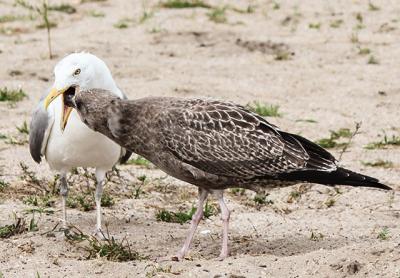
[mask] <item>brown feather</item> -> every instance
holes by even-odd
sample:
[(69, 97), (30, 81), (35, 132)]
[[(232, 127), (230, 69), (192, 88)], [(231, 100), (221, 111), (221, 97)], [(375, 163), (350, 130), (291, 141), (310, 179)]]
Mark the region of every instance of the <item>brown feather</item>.
[(221, 189), (233, 186), (247, 187), (253, 184), (263, 184), (267, 186), (294, 184), (294, 177), (309, 177), (301, 174), (285, 175), (291, 173), (299, 173), (304, 171), (333, 173), (338, 169), (333, 156), (317, 145), (300, 136), (282, 132), (263, 118), (238, 105), (229, 102), (201, 99), (187, 99), (160, 97), (154, 97), (135, 100), (121, 100), (99, 90), (77, 92), (75, 98), (76, 106), (83, 121), (91, 128), (104, 134), (127, 149), (145, 157), (166, 172), (177, 178), (205, 188)]

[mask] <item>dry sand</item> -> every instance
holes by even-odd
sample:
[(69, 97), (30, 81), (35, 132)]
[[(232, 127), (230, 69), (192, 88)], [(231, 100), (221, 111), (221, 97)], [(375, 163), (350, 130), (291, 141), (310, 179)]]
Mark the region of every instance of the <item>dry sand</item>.
[[(49, 237), (41, 234), (52, 229), (61, 216), (59, 199), (54, 206), (55, 214), (37, 214), (39, 230), (0, 240), (0, 273), (7, 277), (106, 277), (252, 277), (400, 277), (400, 195), (400, 152), (398, 147), (370, 150), (363, 148), (368, 143), (382, 140), (383, 131), (390, 135), (400, 135), (399, 109), (400, 101), (400, 6), (398, 1), (373, 1), (379, 10), (373, 11), (367, 1), (275, 1), (254, 1), (208, 2), (215, 6), (231, 5), (226, 11), (227, 23), (214, 23), (207, 15), (211, 10), (201, 8), (180, 10), (160, 8), (157, 1), (145, 2), (147, 11), (153, 15), (140, 24), (143, 13), (142, 1), (110, 1), (82, 3), (70, 1), (78, 10), (72, 15), (51, 11), (51, 19), (59, 24), (51, 33), (55, 60), (47, 59), (46, 30), (34, 28), (41, 20), (20, 19), (12, 22), (0, 23), (0, 87), (16, 88), (22, 87), (30, 97), (12, 107), (4, 103), (0, 104), (0, 134), (19, 136), (15, 127), (29, 120), (31, 111), (44, 91), (52, 85), (52, 71), (56, 61), (72, 51), (90, 51), (105, 60), (120, 88), (131, 98), (153, 95), (189, 96), (209, 96), (245, 104), (254, 100), (279, 105), (283, 117), (268, 120), (282, 128), (314, 140), (329, 136), (329, 131), (344, 128), (354, 129), (355, 122), (362, 122), (361, 131), (354, 139), (341, 161), (342, 165), (378, 178), (398, 191), (393, 193), (363, 188), (340, 187), (340, 195), (332, 188), (316, 185), (305, 189), (300, 198), (287, 202), (293, 192), (298, 192), (298, 186), (271, 191), (267, 199), (274, 201), (272, 205), (254, 206), (252, 191), (242, 196), (227, 193), (228, 205), (232, 210), (230, 238), (231, 257), (222, 262), (216, 260), (220, 246), (221, 221), (217, 215), (201, 223), (188, 261), (156, 264), (153, 258), (174, 254), (182, 244), (189, 224), (159, 223), (154, 216), (158, 209), (187, 210), (196, 202), (196, 188), (165, 176), (161, 171), (133, 166), (120, 166), (122, 175), (135, 185), (141, 184), (136, 177), (145, 174), (149, 181), (143, 188), (145, 192), (136, 200), (125, 194), (129, 182), (108, 184), (106, 190), (114, 196), (115, 205), (104, 209), (104, 220), (109, 223), (110, 234), (120, 239), (126, 236), (133, 248), (150, 259), (120, 263), (100, 259), (84, 260), (85, 252), (62, 240), (61, 236)], [(11, 185), (0, 196), (0, 226), (11, 223), (14, 213), (22, 215), (29, 206), (21, 201), (28, 195), (40, 192), (20, 179), (21, 169), (18, 162), (23, 161), (41, 178), (51, 179), (52, 173), (46, 164), (36, 165), (30, 157), (27, 145), (11, 145), (0, 139), (0, 176)], [(69, 208), (70, 221), (88, 234), (93, 229), (95, 221), (94, 211), (85, 212)], [(11, 0), (1, 0), (0, 15), (30, 15), (26, 10), (13, 6)], [(364, 166), (362, 162), (373, 162), (380, 159), (393, 162), (389, 168)], [(290, 59), (276, 60), (276, 51), (281, 48), (289, 54)], [(119, 29), (112, 26), (122, 19), (127, 19), (128, 29)], [(254, 7), (254, 13), (240, 13), (231, 7), (246, 10), (249, 4)], [(360, 48), (370, 48), (371, 54), (360, 55)], [(379, 64), (367, 64), (372, 55)], [(105, 17), (93, 17), (94, 12), (103, 13)], [(386, 228), (387, 237), (377, 237)], [(329, 208), (326, 201), (333, 198), (334, 202)], [(340, 148), (331, 150), (337, 156)], [(300, 119), (313, 119), (312, 123)], [(79, 188), (78, 182), (71, 187)]]

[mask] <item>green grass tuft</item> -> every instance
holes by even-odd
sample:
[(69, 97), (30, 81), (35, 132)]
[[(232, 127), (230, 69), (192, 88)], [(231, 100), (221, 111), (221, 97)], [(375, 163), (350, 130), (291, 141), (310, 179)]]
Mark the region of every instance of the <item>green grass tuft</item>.
[(151, 12), (149, 12), (145, 10), (144, 10), (142, 14), (139, 19), (139, 24), (142, 24), (143, 23), (154, 16), (154, 13), (150, 11)]
[(52, 196), (48, 195), (41, 196), (33, 195), (34, 196), (29, 196), (24, 199), (23, 202), (25, 204), (41, 207), (53, 207), (55, 203), (54, 197), (53, 199)]
[[(36, 28), (41, 29), (47, 28), (46, 24), (45, 23), (41, 23), (41, 24), (36, 25)], [(57, 27), (57, 23), (55, 22), (49, 22), (48, 25), (50, 28), (54, 28)]]
[(16, 217), (14, 223), (9, 225), (5, 225), (0, 227), (0, 238), (8, 238), (14, 235), (20, 234), (24, 233), (27, 229), (26, 226), (26, 222), (24, 218), (22, 218)]
[(377, 142), (373, 142), (366, 145), (364, 148), (367, 149), (371, 150), (372, 149), (384, 149), (388, 147), (389, 146), (400, 146), (400, 136), (391, 135), (393, 136), (390, 139), (385, 133), (383, 140)]
[(124, 262), (128, 261), (144, 259), (145, 257), (141, 256), (138, 252), (131, 250), (130, 245), (126, 238), (126, 237), (120, 241), (116, 240), (112, 236), (110, 240), (106, 238), (105, 241), (101, 241), (94, 237), (90, 237), (92, 238), (88, 238), (89, 246), (85, 249), (89, 252), (88, 259), (96, 259), (99, 257), (103, 257), (110, 261)]
[(381, 240), (385, 240), (389, 239), (390, 235), (389, 236), (389, 231), (388, 227), (384, 227), (381, 232), (380, 231), (377, 237), (377, 238)]
[(136, 186), (135, 186), (132, 191), (132, 196), (134, 199), (138, 199), (141, 197), (139, 196), (146, 193), (142, 190), (142, 188), (141, 187), (143, 186)]
[(112, 196), (109, 194), (105, 192), (102, 195), (101, 202), (101, 206), (104, 207), (110, 207), (114, 205), (115, 203), (115, 202)]
[(233, 195), (239, 196), (243, 196), (244, 195), (246, 190), (243, 188), (231, 188), (230, 191)]
[(389, 168), (393, 167), (393, 162), (385, 160), (382, 160), (381, 159), (371, 162), (362, 162), (363, 165), (366, 166), (374, 167)]
[(108, 0), (81, 0), (80, 2), (81, 4), (85, 3), (89, 3), (94, 2), (94, 3), (99, 2), (105, 2)]
[(369, 10), (372, 11), (378, 11), (381, 9), (379, 7), (370, 2), (369, 3)]
[(0, 179), (0, 192), (4, 191), (4, 190), (10, 186), (10, 185), (9, 183), (5, 181)]
[(292, 190), (294, 191), (291, 191), (287, 200), (288, 203), (292, 203), (295, 200), (299, 199), (301, 196), (302, 195), (300, 191), (296, 190)]
[(274, 59), (278, 61), (283, 61), (290, 60), (290, 59), (293, 55), (293, 53), (285, 50), (277, 50), (275, 54)]
[(147, 179), (147, 176), (145, 175), (140, 175), (142, 176), (138, 176), (137, 179), (143, 183), (145, 183)]
[(6, 87), (4, 87), (0, 89), (0, 102), (4, 102), (7, 101), (13, 103), (15, 103), (21, 101), (28, 96), (26, 94), (22, 89), (9, 89)]
[(39, 230), (38, 225), (39, 224), (35, 221), (34, 214), (33, 215), (30, 221), (29, 222), (29, 226), (27, 228), (28, 231), (31, 232), (37, 231)]
[(22, 125), (18, 127), (18, 126), (16, 127), (19, 132), (19, 133), (24, 134), (30, 135), (29, 134), (29, 129), (28, 125), (26, 121), (24, 121)]
[(282, 116), (280, 112), (279, 111), (279, 106), (277, 105), (269, 105), (261, 103), (257, 101), (252, 102), (254, 103), (250, 103), (246, 105), (246, 108), (255, 113), (261, 116), (266, 117), (280, 117)]
[(358, 33), (352, 33), (351, 37), (350, 38), (351, 43), (355, 44), (360, 42), (359, 40)]
[(367, 64), (375, 65), (379, 64), (379, 62), (375, 56), (371, 55), (368, 60)]
[(325, 236), (321, 233), (312, 231), (310, 236), (310, 240), (315, 241), (319, 241), (323, 239), (324, 237)]
[(261, 205), (270, 205), (274, 203), (272, 200), (267, 200), (267, 195), (263, 194), (256, 194), (253, 199), (256, 204)]
[(338, 146), (337, 142), (331, 138), (322, 138), (315, 142), (317, 144), (322, 147), (327, 149), (332, 148), (334, 148)]
[(98, 18), (105, 17), (105, 13), (101, 12), (102, 11), (91, 10), (91, 12), (90, 10), (88, 14), (90, 15), (90, 16)]
[(133, 164), (134, 165), (148, 167), (150, 167), (151, 163), (146, 159), (141, 156), (138, 155), (136, 158), (132, 158), (127, 161), (126, 164), (131, 165)]
[(26, 222), (25, 218), (18, 217), (14, 214), (14, 223), (9, 225), (0, 226), (0, 238), (8, 238), (15, 235), (21, 234), (25, 232), (31, 232), (38, 231), (38, 226), (33, 214), (31, 219), (29, 222), (29, 226)]
[(356, 15), (355, 16), (357, 21), (361, 24), (363, 23), (363, 17), (361, 13), (356, 13)]
[(32, 16), (18, 15), (10, 14), (0, 15), (0, 23), (12, 22), (15, 21), (22, 20), (33, 19), (33, 17)]
[(350, 129), (348, 128), (341, 128), (337, 131), (331, 131), (331, 137), (335, 138), (333, 139), (338, 139), (343, 137), (346, 138), (350, 138), (352, 135), (352, 133)]
[(216, 207), (214, 205), (210, 204), (207, 201), (204, 208), (204, 217), (208, 219), (209, 218), (214, 215), (216, 215), (218, 211)]
[(169, 0), (160, 4), (164, 8), (180, 9), (191, 8), (206, 8), (208, 9), (212, 7), (202, 1), (198, 0), (186, 1), (188, 0)]
[(23, 145), (29, 142), (27, 138), (17, 138), (13, 136), (9, 136), (1, 134), (0, 137), (0, 139), (6, 139), (5, 143), (7, 144), (14, 145)]
[(273, 10), (279, 10), (280, 8), (280, 4), (279, 3), (274, 1), (273, 4), (273, 8), (272, 6)]
[(335, 20), (330, 23), (330, 27), (333, 28), (338, 28), (342, 25), (344, 21), (341, 19), (337, 19), (339, 20)]
[(65, 236), (68, 241), (72, 244), (77, 243), (87, 243), (83, 248), (87, 253), (86, 259), (97, 259), (100, 257), (110, 261), (119, 262), (125, 262), (129, 261), (147, 259), (147, 257), (139, 254), (138, 252), (131, 249), (131, 245), (125, 236), (122, 240), (117, 240), (113, 237), (110, 237), (108, 231), (106, 235), (104, 235), (105, 240), (100, 240), (93, 236), (85, 234), (76, 227), (71, 225), (68, 230), (65, 231)]
[(55, 213), (55, 211), (54, 210), (50, 208), (38, 207), (33, 207), (31, 208), (25, 209), (24, 212), (27, 213), (37, 213), (41, 215), (42, 214), (50, 215)]
[(255, 7), (252, 5), (248, 5), (246, 9), (243, 9), (235, 7), (231, 7), (232, 10), (238, 13), (245, 14), (251, 14), (255, 12)]
[(215, 22), (216, 23), (226, 23), (227, 21), (226, 13), (227, 7), (214, 7), (207, 15), (211, 21)]
[(48, 6), (48, 10), (52, 11), (56, 11), (69, 14), (72, 14), (77, 12), (76, 8), (69, 4), (63, 3), (62, 4), (56, 5), (50, 5)]
[(82, 211), (86, 212), (94, 209), (95, 208), (95, 204), (94, 197), (90, 194), (84, 194), (80, 195), (76, 195), (68, 196), (66, 204), (67, 207), (72, 208), (76, 208)]
[[(79, 210), (87, 212), (92, 210), (95, 209), (95, 198), (93, 194), (87, 193), (79, 193), (79, 195), (77, 194), (69, 195), (66, 203), (67, 207), (71, 208), (75, 208)], [(101, 206), (104, 207), (110, 207), (114, 205), (115, 201), (113, 197), (109, 194), (107, 192), (103, 192), (101, 200)]]
[[(157, 221), (169, 222), (174, 223), (178, 223), (182, 224), (187, 222), (191, 220), (193, 215), (196, 211), (196, 207), (192, 207), (188, 212), (172, 212), (164, 209), (160, 210), (156, 213), (156, 217)], [(205, 216), (203, 217), (208, 218), (217, 213), (217, 209), (212, 205), (210, 205), (207, 201), (203, 211)]]
[(20, 167), (22, 172), (20, 176), (20, 179), (27, 182), (27, 183), (40, 189), (45, 191), (47, 190), (43, 185), (44, 181), (40, 179), (36, 176), (35, 172), (30, 169), (29, 168), (25, 163), (21, 161), (19, 164)]
[(41, 181), (37, 178), (35, 172), (29, 169), (29, 168), (24, 162), (20, 162), (20, 164), (19, 164), (22, 171), (22, 173), (20, 177), (21, 179), (29, 183), (39, 186), (41, 185)]
[(318, 29), (319, 30), (321, 26), (321, 23), (309, 23), (309, 28), (312, 29)]
[(125, 29), (129, 27), (128, 21), (126, 19), (122, 19), (120, 20), (112, 26), (114, 26), (116, 28), (121, 29)]
[(358, 54), (361, 55), (367, 55), (371, 53), (371, 50), (368, 48), (359, 48), (359, 50)]
[(329, 198), (329, 199), (325, 201), (325, 204), (328, 208), (333, 206), (336, 202), (336, 200), (332, 198)]
[(167, 222), (174, 223), (178, 223), (182, 224), (187, 222), (191, 220), (192, 216), (195, 212), (195, 208), (192, 208), (189, 212), (185, 213), (186, 212), (171, 212), (164, 209), (161, 210), (156, 213), (156, 217), (157, 221)]
[(296, 121), (296, 122), (300, 122), (313, 123), (317, 123), (319, 122), (313, 119), (299, 119), (297, 120)]
[(347, 128), (342, 128), (336, 131), (330, 131), (330, 137), (328, 138), (323, 138), (316, 141), (315, 143), (321, 146), (321, 147), (329, 149), (330, 148), (342, 147), (346, 145), (346, 143), (339, 143), (338, 140), (342, 138), (351, 138), (352, 134), (351, 130)]

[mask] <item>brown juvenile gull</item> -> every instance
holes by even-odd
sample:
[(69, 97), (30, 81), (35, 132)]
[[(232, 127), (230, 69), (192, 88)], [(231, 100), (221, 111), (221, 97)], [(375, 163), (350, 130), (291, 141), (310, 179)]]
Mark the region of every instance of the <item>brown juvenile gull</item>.
[(209, 193), (216, 193), (221, 210), (223, 224), (222, 245), (220, 260), (228, 256), (228, 228), (230, 213), (223, 199), (223, 190), (230, 187), (252, 188), (254, 186), (269, 188), (287, 186), (302, 182), (309, 182), (330, 185), (340, 184), (344, 185), (373, 187), (387, 190), (391, 189), (374, 178), (362, 175), (337, 166), (335, 158), (324, 149), (301, 136), (284, 132), (269, 123), (263, 118), (236, 104), (214, 100), (173, 98), (169, 97), (150, 97), (134, 100), (122, 100), (100, 89), (81, 91), (77, 88), (75, 92), (71, 91), (64, 94), (65, 104), (76, 109), (82, 120), (88, 127), (107, 136), (125, 148), (144, 157), (170, 175), (199, 187), (199, 199), (196, 212), (193, 216), (189, 233), (182, 248), (177, 254), (176, 259), (182, 259), (186, 255), (198, 224), (203, 215), (203, 205)]

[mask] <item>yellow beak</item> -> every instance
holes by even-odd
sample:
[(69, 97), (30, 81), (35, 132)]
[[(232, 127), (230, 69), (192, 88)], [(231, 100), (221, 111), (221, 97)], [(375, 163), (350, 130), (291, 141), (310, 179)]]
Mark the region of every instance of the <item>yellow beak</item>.
[[(61, 104), (62, 115), (60, 123), (61, 129), (63, 132), (68, 122), (68, 119), (73, 108), (69, 107), (64, 105), (64, 99), (62, 99)], [(68, 88), (66, 88), (59, 90), (53, 88), (47, 96), (44, 101), (44, 105), (46, 109), (47, 109), (51, 102), (53, 102), (58, 96), (63, 94)]]

